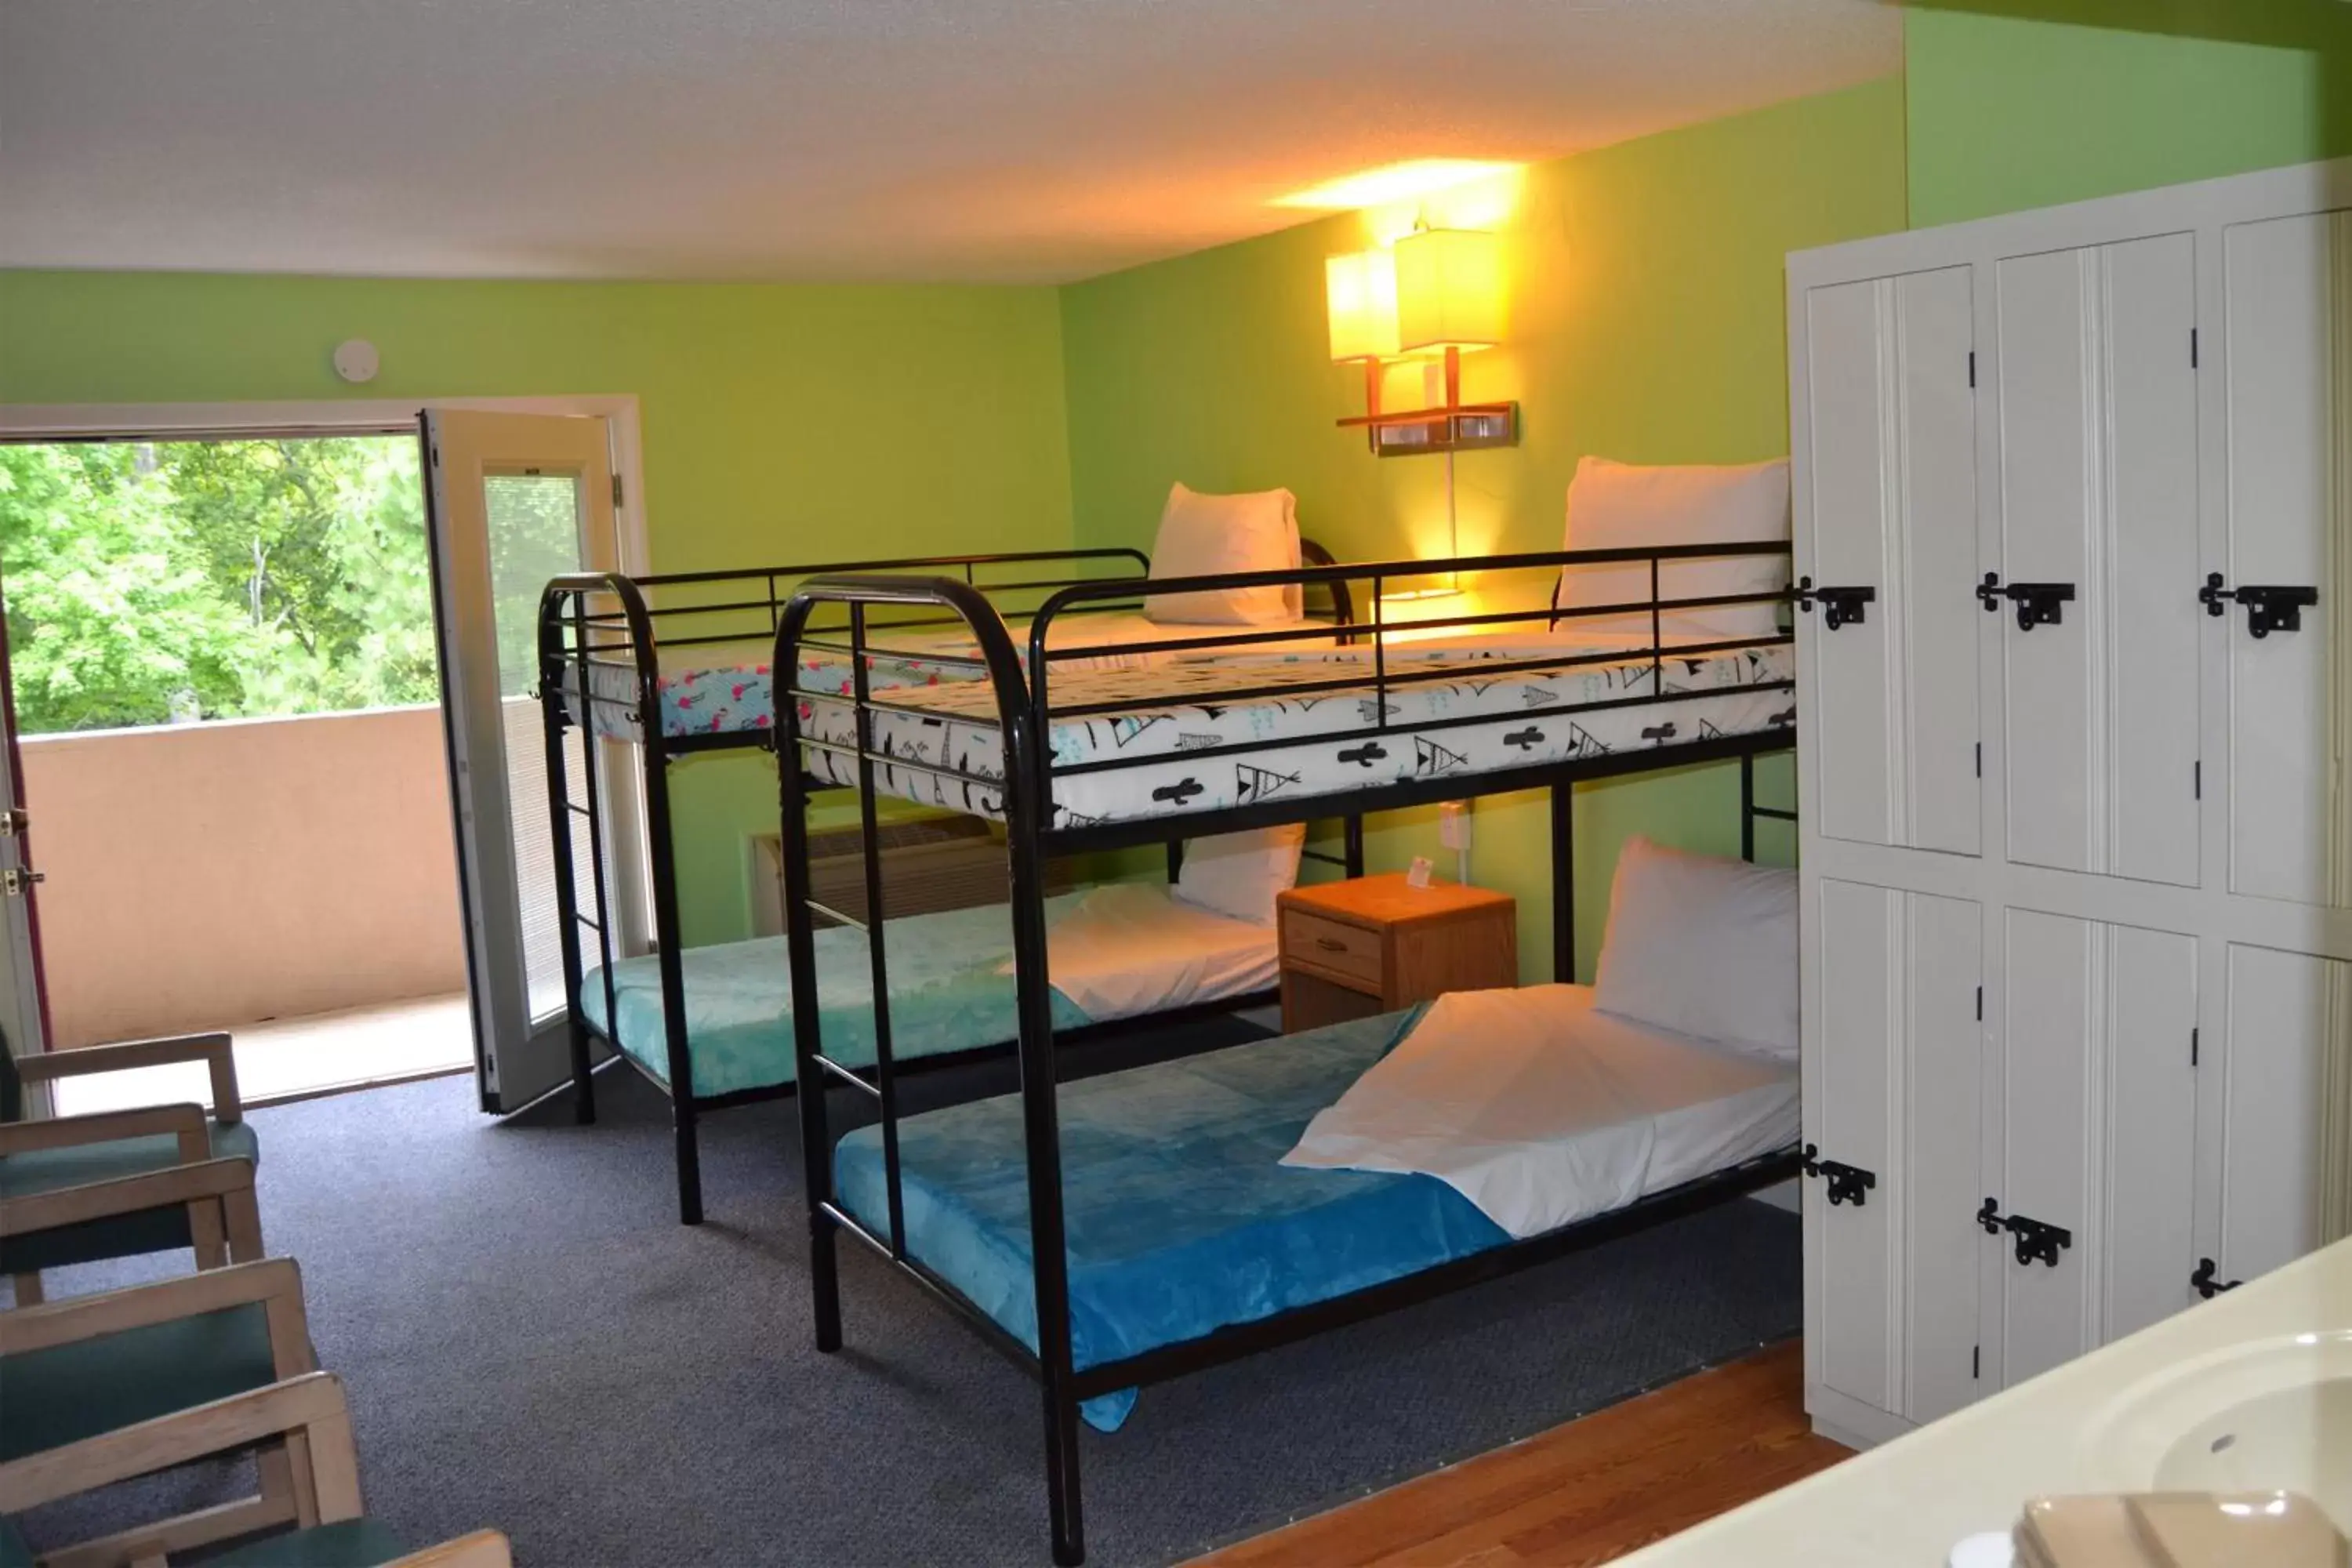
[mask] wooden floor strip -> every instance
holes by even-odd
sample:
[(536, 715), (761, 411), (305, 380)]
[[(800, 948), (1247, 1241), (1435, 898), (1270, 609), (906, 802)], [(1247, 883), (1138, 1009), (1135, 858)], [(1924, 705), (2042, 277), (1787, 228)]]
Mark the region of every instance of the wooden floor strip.
[(1802, 1409), (1802, 1348), (1793, 1342), (1690, 1378), (1511, 1446), (1214, 1553), (1195, 1568), (1561, 1568), (1606, 1563), (1839, 1461), (1849, 1450), (1813, 1435)]

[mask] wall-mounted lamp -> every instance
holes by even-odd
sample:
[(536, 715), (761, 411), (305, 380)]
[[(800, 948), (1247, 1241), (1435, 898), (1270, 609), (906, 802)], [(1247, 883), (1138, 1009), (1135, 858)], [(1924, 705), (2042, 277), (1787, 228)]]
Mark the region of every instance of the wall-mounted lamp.
[[(1366, 365), (1366, 414), (1339, 421), (1342, 427), (1365, 427), (1374, 454), (1391, 457), (1517, 444), (1517, 405), (1508, 403), (1465, 405), (1460, 398), (1460, 354), (1500, 342), (1502, 322), (1502, 265), (1498, 237), (1479, 231), (1423, 228), (1399, 239), (1394, 247), (1329, 258), (1327, 261), (1327, 296), (1332, 359), (1339, 363), (1360, 361)], [(1385, 413), (1381, 406), (1381, 364), (1390, 358), (1443, 353), (1444, 400), (1439, 406)]]

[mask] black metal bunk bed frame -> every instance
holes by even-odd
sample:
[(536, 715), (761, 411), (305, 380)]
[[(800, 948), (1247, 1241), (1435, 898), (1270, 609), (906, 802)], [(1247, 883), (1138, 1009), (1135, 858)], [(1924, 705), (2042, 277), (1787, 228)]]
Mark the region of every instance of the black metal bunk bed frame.
[[(854, 673), (851, 696), (797, 690), (778, 704), (779, 747), (825, 752), (855, 763), (865, 842), (867, 910), (878, 912), (881, 892), (874, 853), (876, 763), (985, 786), (999, 795), (1008, 848), (1019, 1029), (1017, 1043), (1038, 1346), (1034, 1352), (907, 1249), (899, 1149), (898, 1067), (891, 1054), (886, 942), (871, 941), (877, 1062), (866, 1072), (824, 1056), (818, 1022), (806, 807), (818, 781), (800, 767), (780, 768), (787, 930), (799, 1082), (831, 1080), (872, 1101), (879, 1115), (888, 1224), (879, 1234), (835, 1199), (828, 1096), (801, 1096), (816, 1348), (829, 1353), (843, 1344), (835, 1237), (845, 1231), (1039, 1382), (1044, 1402), (1045, 1473), (1053, 1561), (1076, 1565), (1085, 1557), (1077, 1441), (1080, 1404), (1098, 1395), (1171, 1379), (1485, 1282), (1759, 1190), (1801, 1173), (1794, 1147), (1749, 1160), (1546, 1235), (1507, 1244), (1423, 1271), (1078, 1371), (1073, 1363), (1055, 1044), (1048, 997), (1043, 871), (1049, 854), (1122, 847), (1327, 817), (1337, 800), (1352, 815), (1536, 788), (1549, 791), (1555, 978), (1574, 979), (1572, 791), (1582, 781), (1734, 758), (1741, 763), (1742, 855), (1752, 859), (1757, 819), (1795, 820), (1795, 812), (1757, 805), (1754, 759), (1794, 745), (1792, 721), (1765, 730), (1471, 773), (1381, 783), (1351, 791), (1130, 820), (1053, 826), (1055, 777), (1128, 765), (1114, 761), (1055, 767), (1049, 737), (1054, 718), (1149, 706), (1152, 698), (1055, 707), (1046, 672), (1065, 653), (1046, 647), (1051, 619), (1102, 595), (1088, 585), (1055, 590), (1031, 618), (1027, 676), (1003, 621), (983, 596), (950, 579), (834, 574), (804, 583), (777, 627), (775, 669), (791, 669), (803, 647), (847, 657)], [(1665, 658), (1793, 643), (1793, 634), (1664, 647), (1663, 612), (1766, 602), (1812, 607), (1802, 591), (1662, 598), (1661, 563), (1679, 559), (1790, 553), (1786, 543), (1613, 549), (1322, 567), (1167, 581), (1161, 592), (1370, 582), (1374, 668), (1324, 681), (1184, 692), (1177, 702), (1213, 703), (1371, 687), (1368, 721), (1359, 731), (1317, 731), (1317, 742), (1493, 722), (1493, 715), (1391, 725), (1387, 694), (1396, 687), (1460, 678), (1459, 667), (1398, 674), (1388, 668), (1379, 605), (1388, 579), (1646, 562), (1651, 591), (1645, 601), (1579, 608), (1504, 612), (1415, 621), (1416, 632), (1647, 613), (1648, 649), (1481, 662), (1481, 677), (1649, 658), (1653, 696), (1544, 709), (1548, 716), (1719, 696), (1721, 689), (1664, 693)], [(868, 610), (943, 609), (968, 625), (981, 653), (968, 663), (993, 686), (1003, 757), (1001, 779), (923, 763), (875, 748), (872, 716), (895, 705), (869, 689), (867, 653), (891, 653), (869, 638)], [(854, 745), (803, 731), (803, 700), (855, 712)], [(848, 606), (846, 644), (806, 636), (810, 616), (824, 605)], [(1240, 632), (1186, 644), (1195, 651), (1280, 645), (1289, 634)], [(1236, 743), (1194, 756), (1266, 751), (1296, 739)], [(1794, 679), (1744, 689), (1794, 690)]]
[[(599, 1039), (670, 1100), (680, 1222), (694, 1226), (703, 1219), (698, 1125), (700, 1112), (791, 1097), (794, 1082), (704, 1096), (694, 1092), (668, 776), (673, 763), (717, 751), (777, 751), (776, 726), (670, 735), (662, 721), (661, 651), (774, 638), (793, 584), (822, 573), (953, 573), (997, 615), (993, 595), (1103, 585), (1114, 593), (1087, 608), (1097, 614), (1133, 608), (1148, 580), (1150, 557), (1138, 548), (1106, 547), (827, 563), (646, 575), (589, 572), (555, 577), (541, 592), (538, 626), (540, 684), (561, 952), (576, 1121), (595, 1121), (593, 1043)], [(649, 1071), (620, 1045), (614, 966), (617, 960), (606, 847), (606, 809), (590, 708), (595, 703), (622, 706), (635, 724), (668, 1081)], [(1273, 999), (1271, 992), (1170, 1009), (1148, 1016), (1153, 1026), (1229, 1013)], [(944, 1071), (1013, 1052), (1013, 1041), (919, 1058), (901, 1071)], [(594, 933), (604, 1005), (602, 1026), (584, 1015), (583, 929)], [(1118, 563), (1133, 569), (1118, 576), (1046, 575), (982, 582), (989, 568), (1076, 569), (1087, 563)], [(588, 665), (625, 660), (630, 668), (631, 694), (625, 700), (598, 692)], [(1359, 876), (1364, 864), (1361, 818), (1346, 817), (1341, 858), (1309, 850)], [(582, 800), (572, 800), (564, 737), (575, 727), (588, 739)], [(593, 917), (582, 910), (571, 824), (585, 821)], [(1116, 1036), (1139, 1021), (1115, 1020), (1062, 1032), (1062, 1041), (1074, 1044)], [(869, 810), (863, 837), (870, 912), (882, 908), (874, 889), (879, 862)], [(730, 622), (723, 629), (659, 638), (656, 626), (667, 620), (708, 625), (708, 616)], [(1333, 624), (1345, 628), (1354, 618), (1345, 581), (1330, 585)], [(1303, 560), (1328, 566), (1333, 558), (1313, 540), (1301, 540)], [(792, 689), (789, 667), (771, 667), (772, 689), (779, 699)], [(960, 616), (948, 614), (892, 627), (961, 624)], [(666, 591), (684, 589), (698, 596), (671, 604), (654, 603)], [(1170, 840), (1169, 877), (1180, 869), (1181, 847)], [(924, 653), (926, 661), (945, 666), (963, 661)], [(827, 913), (843, 923), (864, 923), (836, 910)], [(812, 778), (811, 789), (838, 788)]]

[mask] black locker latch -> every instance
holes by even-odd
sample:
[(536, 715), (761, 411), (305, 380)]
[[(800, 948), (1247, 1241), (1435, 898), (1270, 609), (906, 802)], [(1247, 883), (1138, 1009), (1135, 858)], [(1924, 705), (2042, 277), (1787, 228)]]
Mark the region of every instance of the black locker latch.
[(1808, 1142), (1803, 1147), (1801, 1161), (1801, 1173), (1807, 1177), (1818, 1177), (1826, 1180), (1828, 1200), (1832, 1205), (1851, 1203), (1857, 1207), (1865, 1206), (1865, 1194), (1878, 1184), (1874, 1173), (1838, 1162), (1818, 1160), (1818, 1146)]
[(2062, 623), (2062, 605), (2075, 600), (2075, 589), (2072, 584), (2041, 583), (2011, 583), (2001, 592), (2016, 607), (2018, 626), (2021, 631), (2029, 631), (2040, 625), (2056, 626)]
[(1875, 601), (1875, 587), (1864, 585), (1815, 587), (1810, 575), (1801, 578), (1794, 594), (1794, 602), (1801, 611), (1810, 612), (1815, 600), (1822, 604), (1824, 630), (1833, 631), (1845, 625), (1863, 625), (1866, 620), (1865, 605)]
[(2301, 630), (2301, 610), (2318, 604), (2317, 589), (2310, 587), (2274, 585), (2245, 585), (2232, 591), (2224, 586), (2225, 579), (2221, 573), (2210, 573), (2197, 596), (2211, 617), (2226, 615), (2224, 601), (2233, 599), (2247, 608), (2249, 634), (2259, 640), (2273, 630), (2294, 632)]
[(2189, 1283), (2202, 1299), (2209, 1300), (2221, 1293), (2237, 1289), (2242, 1280), (2222, 1281), (2217, 1279), (2218, 1266), (2213, 1258), (2208, 1257), (2200, 1258), (2199, 1266), (2189, 1278)]
[(2061, 1251), (2072, 1247), (2072, 1231), (2020, 1215), (2000, 1215), (1997, 1198), (1987, 1197), (1974, 1218), (1988, 1234), (1999, 1235), (2005, 1230), (2014, 1238), (2014, 1254), (2017, 1263), (2026, 1266), (2037, 1261), (2055, 1268)]

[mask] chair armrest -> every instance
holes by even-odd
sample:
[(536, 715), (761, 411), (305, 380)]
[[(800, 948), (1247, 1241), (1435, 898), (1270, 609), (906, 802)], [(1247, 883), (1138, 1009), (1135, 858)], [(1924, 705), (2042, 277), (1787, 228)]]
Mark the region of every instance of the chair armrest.
[(384, 1568), (512, 1568), (510, 1544), (502, 1532), (485, 1529), (398, 1558)]
[(210, 1131), (204, 1107), (192, 1101), (28, 1121), (0, 1122), (0, 1156), (164, 1134), (177, 1135), (183, 1163), (201, 1162), (211, 1157)]
[(288, 1258), (232, 1265), (144, 1285), (0, 1311), (0, 1358), (83, 1342), (130, 1330), (248, 1305), (259, 1305), (266, 1310), (277, 1375), (288, 1379), (317, 1369), (309, 1336), (299, 1266)]
[(226, 1032), (212, 1032), (49, 1051), (19, 1058), (16, 1065), (22, 1079), (28, 1084), (76, 1076), (198, 1061), (209, 1065), (215, 1115), (226, 1124), (241, 1120), (241, 1105), (235, 1070), (231, 1036)]
[(256, 1174), (251, 1162), (242, 1159), (215, 1159), (112, 1179), (0, 1198), (0, 1237), (22, 1235), (112, 1216), (226, 1197), (234, 1193), (251, 1194)]
[[(344, 1390), (334, 1373), (312, 1373), (0, 1464), (0, 1514), (17, 1511), (292, 1433), (305, 1433), (310, 1438), (312, 1467), (320, 1476), (320, 1512), (323, 1522), (357, 1515), (356, 1462)], [(331, 1478), (352, 1477), (349, 1496), (331, 1496)]]

